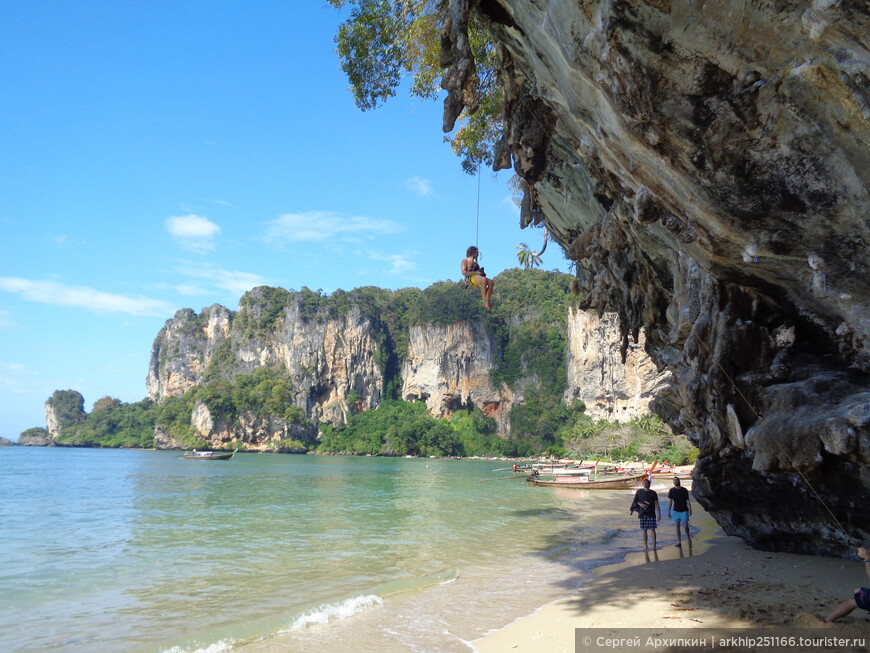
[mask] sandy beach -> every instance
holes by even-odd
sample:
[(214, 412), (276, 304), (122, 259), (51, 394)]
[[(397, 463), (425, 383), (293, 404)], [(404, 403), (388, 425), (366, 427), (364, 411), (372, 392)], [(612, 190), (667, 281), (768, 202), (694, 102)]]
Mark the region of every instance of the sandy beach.
[[(709, 515), (695, 505), (692, 523), (701, 530), (693, 536), (693, 546), (675, 547), (676, 536), (673, 524), (663, 515), (657, 550), (630, 554), (623, 563), (596, 568), (594, 579), (574, 595), (556, 601), (472, 643), (478, 653), (573, 653), (586, 649), (575, 646), (575, 628), (616, 629), (639, 628), (671, 629), (680, 628), (738, 628), (757, 633), (760, 628), (813, 628), (844, 637), (870, 637), (870, 613), (857, 609), (836, 623), (824, 624), (822, 619), (851, 594), (856, 587), (870, 584), (862, 564), (857, 561), (755, 551), (738, 538), (725, 536)], [(638, 528), (639, 547), (642, 539)]]

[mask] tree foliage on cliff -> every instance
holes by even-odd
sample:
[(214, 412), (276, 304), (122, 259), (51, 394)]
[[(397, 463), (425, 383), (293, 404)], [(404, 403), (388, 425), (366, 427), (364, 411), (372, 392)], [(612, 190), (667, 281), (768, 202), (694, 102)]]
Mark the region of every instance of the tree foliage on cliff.
[(318, 450), (322, 452), (400, 456), (447, 456), (508, 455), (512, 450), (512, 445), (494, 434), (495, 425), (493, 420), (484, 416), (480, 410), (456, 412), (451, 419), (437, 419), (431, 416), (423, 402), (385, 401), (376, 409), (364, 412), (350, 418), (347, 424), (335, 428), (323, 424), (321, 439)]
[[(443, 0), (327, 0), (336, 8), (349, 10), (349, 15), (339, 28), (336, 40), (341, 66), (348, 78), (356, 104), (362, 110), (373, 109), (395, 95), (405, 76), (410, 76), (409, 90), (412, 95), (426, 99), (437, 99), (444, 70), (441, 60), (441, 36), (444, 27), (446, 4)], [(475, 63), (479, 109), (473, 113), (464, 112), (459, 119), (459, 128), (447, 139), (469, 173), (475, 172), (481, 164), (492, 164), (495, 144), (501, 131), (501, 120), (503, 112), (503, 94), (497, 78), (499, 63), (497, 52), (492, 40), (484, 25), (473, 13), (469, 18), (468, 39)]]
[[(292, 383), (284, 372), (276, 368), (265, 367), (248, 374), (237, 375), (233, 379), (217, 378), (192, 388), (180, 397), (168, 398), (156, 407), (156, 425), (175, 441), (186, 447), (204, 447), (209, 446), (196, 432), (191, 423), (191, 416), (196, 404), (201, 401), (207, 408), (213, 420), (222, 422), (230, 427), (239, 426), (241, 417), (247, 415), (284, 421), (288, 425), (306, 425), (302, 410), (295, 405)], [(299, 443), (301, 449), (305, 443)]]
[(536, 377), (542, 390), (558, 404), (567, 382), (565, 363), (567, 352), (567, 314), (569, 307), (577, 307), (577, 298), (570, 293), (571, 275), (537, 269), (524, 271), (513, 269), (504, 272), (498, 276), (499, 301), (496, 315), (506, 322), (500, 329), (504, 349), (501, 363), (492, 373), (493, 383), (504, 383), (514, 388), (521, 378)]
[(86, 415), (84, 408), (84, 398), (78, 391), (72, 390), (57, 390), (51, 396), (47, 402), (48, 407), (52, 410), (59, 426), (62, 428), (79, 423), (85, 419)]
[[(191, 415), (196, 402), (202, 402), (207, 406), (213, 418), (234, 425), (244, 413), (283, 420), (290, 425), (300, 425), (305, 422), (302, 411), (294, 405), (290, 380), (282, 372), (269, 368), (260, 368), (249, 374), (240, 375), (232, 381), (220, 379), (194, 387), (181, 397), (169, 398), (159, 405), (149, 400), (128, 404), (114, 398), (105, 397), (98, 400), (90, 413), (81, 412), (78, 421), (64, 425), (55, 442), (69, 445), (99, 447), (150, 448), (155, 447), (155, 427), (159, 427), (184, 447), (202, 447), (208, 445), (196, 433), (191, 424)], [(75, 391), (64, 391), (59, 396), (61, 401), (72, 402), (72, 407), (79, 406)]]
[(84, 415), (80, 422), (63, 427), (56, 441), (59, 443), (80, 446), (103, 447), (150, 448), (154, 446), (154, 429), (156, 417), (155, 405), (149, 400), (128, 404), (110, 397), (104, 397), (96, 402), (91, 413)]
[(200, 401), (206, 405), (213, 418), (236, 422), (241, 414), (248, 413), (260, 417), (269, 416), (283, 420), (291, 424), (300, 424), (303, 420), (302, 411), (294, 405), (294, 400), (292, 383), (285, 373), (275, 368), (259, 368), (249, 374), (238, 375), (233, 381), (220, 379), (192, 388), (186, 395), (191, 402)]

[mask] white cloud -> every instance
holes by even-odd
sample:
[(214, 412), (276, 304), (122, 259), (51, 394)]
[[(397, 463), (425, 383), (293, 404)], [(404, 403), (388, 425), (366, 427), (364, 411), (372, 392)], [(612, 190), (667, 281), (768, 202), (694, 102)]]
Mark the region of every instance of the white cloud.
[(152, 284), (152, 288), (159, 290), (170, 290), (181, 295), (190, 297), (210, 294), (210, 290), (204, 286), (187, 283), (169, 284), (160, 283), (158, 284)]
[(356, 242), (373, 239), (383, 235), (401, 233), (402, 227), (392, 220), (371, 218), (359, 216), (348, 216), (326, 211), (313, 211), (301, 213), (285, 214), (277, 219), (266, 223), (266, 231), (263, 238), (266, 242), (277, 245), (293, 242)]
[(431, 180), (430, 180), (415, 176), (407, 179), (403, 182), (404, 187), (414, 193), (424, 197), (428, 197), (434, 195), (434, 190)]
[(207, 200), (213, 204), (214, 204), (230, 208), (235, 208), (235, 209), (239, 208), (238, 206), (234, 204), (224, 200)]
[(32, 388), (36, 374), (24, 365), (19, 363), (0, 361), (0, 391), (13, 394), (25, 394)]
[(72, 238), (66, 234), (48, 234), (47, 238), (51, 244), (58, 248), (63, 248), (81, 245), (84, 241), (77, 240)]
[(175, 312), (175, 307), (165, 301), (139, 296), (129, 296), (109, 293), (83, 286), (71, 286), (48, 280), (43, 281), (12, 277), (0, 277), (0, 291), (17, 294), (28, 301), (53, 305), (87, 309), (99, 313), (123, 313), (142, 316), (169, 316)]
[(208, 293), (207, 289), (191, 284), (179, 284), (170, 287), (178, 293), (185, 296), (189, 296), (204, 295)]
[[(252, 288), (263, 285), (269, 285), (270, 281), (266, 278), (253, 273), (229, 270), (210, 265), (191, 264), (179, 266), (178, 271), (185, 276), (196, 279), (208, 281), (217, 287), (240, 296)], [(178, 286), (177, 288), (192, 288), (194, 286)]]
[(366, 252), (365, 256), (370, 260), (390, 263), (389, 274), (398, 275), (404, 275), (414, 270), (418, 267), (410, 254), (396, 254), (392, 255), (384, 254), (376, 251)]
[(213, 239), (222, 231), (218, 225), (204, 217), (193, 214), (188, 214), (183, 216), (172, 216), (165, 221), (166, 229), (179, 243), (185, 249), (198, 253), (203, 253), (213, 250), (215, 246)]

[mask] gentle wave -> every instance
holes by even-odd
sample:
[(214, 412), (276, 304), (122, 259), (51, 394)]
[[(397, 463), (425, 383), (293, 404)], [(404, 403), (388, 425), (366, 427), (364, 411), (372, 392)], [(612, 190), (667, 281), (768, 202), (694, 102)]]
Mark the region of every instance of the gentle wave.
[(369, 594), (351, 598), (336, 604), (324, 604), (307, 612), (296, 618), (290, 627), (283, 632), (294, 632), (302, 630), (312, 625), (326, 624), (334, 620), (344, 620), (370, 607), (383, 604), (383, 600), (380, 596)]
[(444, 585), (456, 581), (459, 577), (458, 572), (454, 569), (448, 569), (443, 571), (423, 576), (413, 577), (409, 577), (383, 583), (372, 589), (372, 592), (380, 596), (388, 596), (396, 593), (423, 589), (435, 585)]
[(174, 646), (161, 652), (164, 653), (225, 653), (233, 649), (233, 643), (221, 640), (205, 647), (189, 650), (179, 646)]

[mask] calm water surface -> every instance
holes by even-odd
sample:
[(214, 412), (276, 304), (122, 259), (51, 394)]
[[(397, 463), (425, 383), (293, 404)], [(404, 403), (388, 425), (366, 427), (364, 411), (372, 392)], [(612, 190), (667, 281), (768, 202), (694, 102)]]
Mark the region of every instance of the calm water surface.
[(508, 474), (492, 471), (504, 462), (238, 454), (230, 461), (187, 461), (176, 452), (0, 447), (0, 522), (3, 563), (0, 567), (0, 651), (247, 651), (471, 651), (468, 642), (580, 586), (591, 567), (639, 548), (636, 521), (627, 517), (632, 491), (577, 491), (527, 487), (520, 479), (479, 482)]

